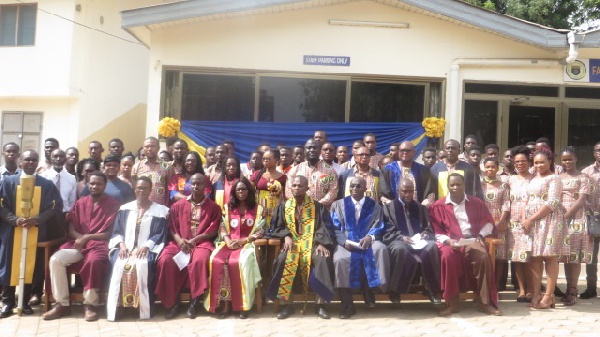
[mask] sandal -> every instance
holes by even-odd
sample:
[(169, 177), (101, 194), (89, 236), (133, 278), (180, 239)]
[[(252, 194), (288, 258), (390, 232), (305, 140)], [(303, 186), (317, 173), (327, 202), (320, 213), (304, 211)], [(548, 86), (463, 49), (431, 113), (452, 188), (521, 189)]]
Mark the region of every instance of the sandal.
[(528, 307), (532, 307), (532, 308), (538, 305), (543, 297), (542, 296), (540, 293), (536, 293), (531, 295), (531, 298), (529, 302)]
[(542, 298), (549, 297), (551, 298), (551, 302), (550, 303), (546, 305), (542, 305), (541, 301), (534, 305), (533, 308), (536, 309), (544, 309), (555, 308), (555, 298), (554, 294), (549, 294), (551, 295), (545, 294), (544, 294)]
[(222, 306), (220, 306), (218, 312), (217, 312), (219, 320), (220, 319), (224, 319), (230, 316), (231, 314), (231, 308), (229, 302), (230, 301), (224, 301)]
[(565, 306), (571, 306), (576, 304), (577, 298), (578, 297), (577, 288), (575, 287), (569, 287), (567, 291), (566, 296), (563, 298), (563, 302)]

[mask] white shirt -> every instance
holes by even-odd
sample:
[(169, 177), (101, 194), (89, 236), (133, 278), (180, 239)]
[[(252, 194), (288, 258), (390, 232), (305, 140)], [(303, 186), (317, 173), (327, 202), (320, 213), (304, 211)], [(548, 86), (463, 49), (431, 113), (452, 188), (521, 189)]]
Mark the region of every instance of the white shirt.
[[(453, 208), (454, 214), (459, 224), (463, 236), (472, 236), (471, 231), (471, 225), (469, 222), (468, 216), (466, 212), (465, 203), (468, 200), (466, 195), (460, 204), (457, 204), (451, 200), (449, 194), (446, 198), (445, 204), (452, 204)], [(493, 224), (488, 223), (481, 228), (479, 235), (485, 237), (493, 233)], [(438, 242), (443, 243), (450, 238), (448, 236), (440, 234), (436, 234), (436, 238)]]
[(76, 186), (77, 184), (74, 176), (70, 174), (67, 170), (63, 168), (60, 173), (55, 171), (54, 167), (51, 167), (39, 175), (53, 182), (57, 186), (60, 178), (60, 186), (59, 190), (63, 204), (63, 212), (68, 212), (72, 208), (76, 201)]

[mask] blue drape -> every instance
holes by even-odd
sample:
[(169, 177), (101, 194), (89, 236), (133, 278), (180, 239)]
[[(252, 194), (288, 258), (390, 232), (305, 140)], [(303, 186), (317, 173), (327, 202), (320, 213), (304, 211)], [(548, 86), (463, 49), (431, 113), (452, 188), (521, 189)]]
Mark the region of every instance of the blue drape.
[[(268, 143), (273, 147), (279, 144), (284, 144), (288, 146), (304, 145), (307, 139), (312, 138), (315, 130), (323, 130), (327, 132), (329, 141), (336, 146), (345, 145), (350, 148), (354, 140), (362, 139), (365, 133), (375, 133), (378, 142), (377, 149), (379, 153), (387, 154), (392, 143), (401, 142), (407, 140), (411, 141), (417, 139), (425, 132), (421, 123), (289, 123), (269, 122), (181, 121), (181, 131), (193, 140), (199, 145), (206, 147), (220, 144), (223, 140), (231, 140), (235, 142), (236, 154), (243, 162), (247, 161), (253, 151), (262, 143)], [(417, 156), (427, 144), (427, 137), (423, 137), (416, 147)]]

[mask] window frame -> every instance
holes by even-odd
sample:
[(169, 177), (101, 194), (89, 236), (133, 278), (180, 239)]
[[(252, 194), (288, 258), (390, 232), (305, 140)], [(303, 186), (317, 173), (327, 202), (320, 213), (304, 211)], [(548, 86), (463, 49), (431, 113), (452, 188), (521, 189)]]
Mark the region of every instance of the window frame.
[[(0, 4), (0, 14), (3, 8), (11, 7), (15, 7), (17, 8), (15, 24), (15, 32), (14, 41), (15, 41), (13, 45), (0, 45), (0, 48), (5, 47), (28, 47), (35, 46), (36, 41), (38, 16), (37, 15), (38, 7), (38, 3), (33, 2), (31, 3), (26, 3), (4, 4)], [(25, 7), (27, 6), (33, 6), (35, 11), (35, 17), (33, 29), (33, 38), (31, 44), (19, 44), (19, 22), (20, 18), (21, 8)]]

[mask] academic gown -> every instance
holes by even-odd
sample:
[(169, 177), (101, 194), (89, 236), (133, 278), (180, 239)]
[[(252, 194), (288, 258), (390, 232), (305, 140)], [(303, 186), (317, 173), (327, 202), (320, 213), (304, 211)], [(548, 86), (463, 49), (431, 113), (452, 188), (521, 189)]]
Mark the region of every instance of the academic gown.
[[(415, 194), (419, 203), (422, 203), (425, 198), (431, 193), (435, 193), (435, 184), (429, 169), (420, 163), (413, 162), (410, 170), (415, 180)], [(382, 175), (381, 191), (383, 196), (391, 200), (399, 197), (397, 191), (399, 182), (403, 178), (402, 173), (402, 169), (397, 161), (385, 166)]]
[(455, 172), (461, 174), (465, 179), (465, 192), (467, 195), (471, 195), (483, 200), (483, 194), (480, 177), (474, 170), (472, 165), (460, 160), (456, 164), (454, 172), (449, 172), (445, 162), (444, 161), (440, 161), (434, 164), (431, 168), (431, 174), (434, 181), (433, 188), (436, 195), (436, 200), (444, 198), (448, 193), (447, 183), (449, 174)]
[[(327, 257), (319, 256), (314, 251), (318, 244), (322, 244), (331, 252), (335, 244), (328, 229), (332, 227), (330, 215), (325, 206), (313, 200), (315, 208), (314, 230), (313, 233), (311, 262), (308, 284), (311, 289), (324, 300), (328, 302), (332, 300), (335, 294), (332, 279), (332, 269), (333, 271), (331, 256)], [(283, 277), (283, 273), (286, 266), (286, 258), (289, 252), (281, 252), (275, 260), (273, 266), (274, 274), (266, 293), (267, 297), (273, 300), (278, 299), (278, 292)], [(281, 239), (283, 244), (283, 239), (287, 236), (293, 235), (286, 225), (285, 214), (286, 206), (291, 199), (288, 202), (278, 205), (272, 220), (273, 230), (270, 237)], [(300, 281), (300, 271), (299, 268), (296, 274), (295, 281)]]
[[(16, 200), (16, 196), (17, 186), (20, 185), (20, 178), (22, 173), (5, 177), (0, 185), (0, 285), (6, 286), (18, 284), (20, 260), (20, 252), (14, 255), (15, 243), (15, 229), (17, 217), (16, 215), (16, 208), (20, 202)], [(38, 228), (37, 241), (43, 241), (48, 237), (47, 229), (47, 225), (50, 220), (59, 215), (62, 211), (63, 206), (62, 199), (58, 190), (52, 182), (36, 174), (34, 203), (34, 207), (40, 211), (36, 217), (39, 224)], [(32, 279), (39, 280), (43, 279), (44, 274), (43, 265), (43, 260), (35, 258), (36, 249), (32, 249), (27, 255), (27, 261), (26, 265), (29, 265), (27, 274), (26, 283), (30, 284)], [(20, 247), (20, 237), (19, 242), (17, 246)], [(35, 273), (32, 271), (35, 265)], [(40, 195), (37, 199), (35, 195)]]
[[(156, 277), (156, 260), (163, 248), (166, 240), (168, 207), (156, 203), (152, 204), (142, 217), (138, 236), (136, 242), (136, 224), (138, 217), (137, 201), (133, 201), (122, 206), (118, 213), (111, 238), (109, 242), (109, 257), (111, 265), (111, 275), (107, 300), (107, 320), (115, 321), (116, 310), (121, 289), (121, 281), (127, 266), (135, 265), (139, 296), (139, 305), (140, 319), (150, 319), (154, 302), (154, 285)], [(124, 259), (119, 258), (121, 241), (122, 241), (130, 252), (139, 247), (148, 247), (148, 253), (145, 259), (138, 259), (134, 256)]]
[[(407, 221), (407, 213), (402, 202), (397, 197), (383, 207), (383, 220), (385, 224), (385, 233), (382, 241), (388, 246), (391, 264), (390, 289), (400, 294), (409, 292), (411, 284), (420, 264), (425, 285), (431, 292), (440, 293), (440, 273), (439, 253), (435, 242), (435, 238), (429, 221), (429, 217), (426, 207), (413, 201), (407, 205), (410, 228)], [(402, 236), (412, 236), (420, 233), (425, 233), (429, 235), (426, 246), (418, 250), (402, 241)]]
[[(383, 293), (387, 292), (389, 273), (389, 255), (386, 247), (380, 240), (384, 232), (384, 228), (381, 216), (381, 207), (373, 199), (366, 197), (362, 206), (358, 222), (355, 217), (355, 207), (351, 196), (333, 202), (331, 210), (331, 215), (334, 234), (337, 244), (333, 257), (335, 272), (335, 288), (344, 288), (361, 289), (362, 267), (369, 288), (379, 288)], [(370, 247), (364, 250), (358, 249), (349, 251), (345, 248), (346, 240), (350, 240), (357, 243), (367, 235), (374, 235), (375, 239)]]

